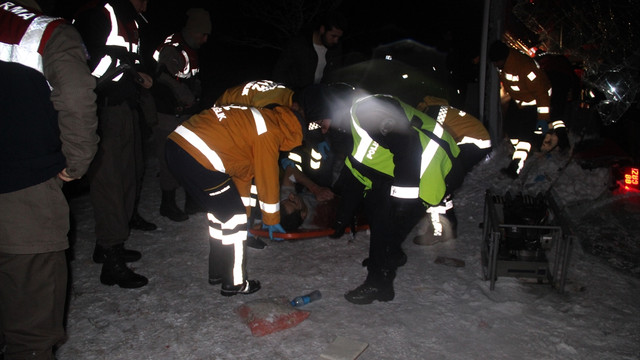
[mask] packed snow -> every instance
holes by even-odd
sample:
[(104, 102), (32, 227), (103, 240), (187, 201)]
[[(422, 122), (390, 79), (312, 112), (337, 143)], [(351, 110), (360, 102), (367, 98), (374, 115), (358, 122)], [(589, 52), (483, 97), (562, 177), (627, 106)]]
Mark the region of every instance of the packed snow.
[[(403, 245), (409, 262), (399, 269), (395, 282), (396, 298), (390, 302), (375, 302), (370, 305), (355, 305), (345, 301), (343, 294), (361, 284), (367, 273), (360, 263), (368, 254), (368, 232), (359, 232), (354, 239), (348, 234), (339, 239), (319, 238), (294, 241), (269, 241), (265, 249), (248, 249), (248, 277), (261, 280), (263, 288), (255, 294), (222, 297), (218, 287), (207, 284), (208, 264), (207, 222), (204, 214), (197, 214), (179, 224), (159, 216), (160, 192), (156, 176), (156, 159), (149, 158), (139, 213), (160, 227), (152, 232), (132, 231), (126, 247), (142, 251), (143, 259), (129, 265), (150, 279), (148, 286), (135, 290), (99, 284), (100, 265), (92, 263), (91, 256), (94, 244), (93, 211), (86, 193), (70, 199), (75, 221), (71, 268), (72, 283), (67, 323), (68, 341), (57, 351), (58, 360), (125, 359), (317, 359), (328, 352), (335, 338), (369, 344), (357, 359), (583, 359), (605, 360), (640, 359), (640, 269), (636, 260), (620, 268), (620, 255), (607, 258), (585, 251), (584, 243), (597, 239), (602, 247), (612, 250), (637, 251), (640, 241), (640, 200), (637, 194), (617, 194), (611, 191), (608, 168), (584, 169), (566, 154), (554, 153), (533, 158), (517, 181), (501, 175), (499, 169), (507, 165), (509, 157), (505, 146), (500, 146), (468, 175), (454, 198), (458, 221), (458, 238), (431, 246), (420, 246), (407, 239)], [(498, 277), (493, 291), (484, 276), (481, 256), (484, 197), (487, 190), (501, 194), (507, 192), (538, 193), (552, 188), (577, 238), (573, 241), (564, 292), (547, 283), (509, 277)], [(292, 298), (320, 289), (322, 298), (298, 309), (311, 312), (308, 318), (294, 327), (257, 338), (234, 310), (247, 302), (275, 297)], [(439, 256), (465, 261), (462, 268), (434, 262)]]

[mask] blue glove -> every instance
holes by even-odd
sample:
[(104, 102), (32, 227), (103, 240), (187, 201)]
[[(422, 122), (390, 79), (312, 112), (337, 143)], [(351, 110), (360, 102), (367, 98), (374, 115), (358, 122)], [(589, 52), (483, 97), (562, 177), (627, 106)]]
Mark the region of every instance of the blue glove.
[(267, 225), (263, 223), (262, 228), (264, 229), (268, 229), (269, 234), (269, 238), (272, 240), (284, 240), (281, 238), (275, 238), (273, 237), (273, 233), (286, 233), (286, 232), (282, 227), (280, 224), (272, 225)]
[(280, 164), (283, 169), (285, 169), (288, 167), (295, 167), (295, 165), (294, 161), (288, 158), (284, 158), (280, 160)]
[(318, 142), (317, 149), (320, 154), (321, 154), (323, 159), (325, 159), (327, 158), (330, 151), (330, 147), (327, 141), (323, 141), (319, 143)]

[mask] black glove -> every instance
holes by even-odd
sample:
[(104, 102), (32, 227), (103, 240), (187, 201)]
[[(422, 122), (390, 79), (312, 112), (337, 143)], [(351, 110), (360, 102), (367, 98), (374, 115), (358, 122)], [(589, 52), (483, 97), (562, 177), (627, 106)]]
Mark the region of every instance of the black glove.
[(567, 131), (565, 127), (562, 127), (555, 130), (555, 133), (558, 138), (558, 146), (561, 150), (565, 150), (569, 148), (570, 144)]

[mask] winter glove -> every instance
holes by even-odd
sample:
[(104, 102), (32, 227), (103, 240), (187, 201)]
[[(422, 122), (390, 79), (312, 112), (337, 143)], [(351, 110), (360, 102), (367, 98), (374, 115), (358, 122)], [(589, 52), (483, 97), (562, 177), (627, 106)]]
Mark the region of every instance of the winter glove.
[(330, 151), (330, 147), (327, 141), (322, 141), (317, 145), (317, 149), (320, 154), (321, 154), (323, 159), (325, 159), (327, 158)]
[(286, 232), (279, 223), (274, 225), (267, 225), (263, 223), (262, 229), (268, 229), (269, 234), (269, 238), (272, 240), (284, 240), (281, 238), (274, 238), (273, 234), (276, 233), (286, 233)]
[(294, 161), (288, 158), (283, 158), (280, 160), (280, 164), (283, 169), (285, 169), (288, 167), (295, 167), (295, 165)]
[(569, 148), (570, 144), (567, 131), (565, 127), (562, 127), (555, 130), (555, 133), (558, 138), (558, 146), (561, 150), (565, 150)]

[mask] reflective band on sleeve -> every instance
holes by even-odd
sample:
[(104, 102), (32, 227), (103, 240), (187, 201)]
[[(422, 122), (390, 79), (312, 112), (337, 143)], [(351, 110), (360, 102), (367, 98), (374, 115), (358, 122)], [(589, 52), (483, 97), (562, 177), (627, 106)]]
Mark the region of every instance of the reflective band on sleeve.
[(519, 81), (519, 77), (518, 75), (514, 75), (509, 73), (505, 73), (505, 78), (509, 81), (517, 82)]
[(95, 69), (93, 70), (92, 75), (99, 78), (100, 77), (105, 74), (105, 73), (111, 65), (113, 61), (112, 62), (112, 58), (108, 55), (105, 55), (99, 62)]
[(272, 214), (278, 212), (280, 209), (280, 203), (278, 202), (274, 204), (272, 203), (266, 203), (262, 201), (259, 202), (260, 206), (260, 209), (265, 212), (268, 213)]
[(256, 195), (258, 194), (256, 185), (252, 184), (250, 188), (250, 193)]
[(310, 163), (311, 170), (312, 169), (316, 170), (319, 169), (321, 166), (321, 161), (315, 161), (311, 160)]
[(255, 206), (257, 202), (255, 198), (249, 197), (241, 197), (242, 202), (245, 207), (255, 207)]
[(520, 105), (523, 106), (532, 106), (537, 104), (536, 100), (534, 98), (534, 100), (527, 102), (520, 102)]
[(264, 117), (262, 115), (257, 109), (252, 107), (253, 108), (250, 108), (253, 115), (257, 131), (257, 134), (260, 135), (266, 132), (267, 132), (267, 128)]
[(535, 80), (536, 78), (536, 74), (534, 72), (530, 72), (527, 76), (527, 78), (531, 81)]
[(209, 148), (203, 140), (199, 138), (196, 134), (182, 125), (180, 125), (173, 131), (181, 136), (197, 149), (209, 160), (211, 164), (216, 170), (222, 172), (226, 172), (222, 161), (216, 152)]
[(316, 149), (311, 149), (311, 158), (318, 161), (322, 159), (322, 154), (315, 150)]
[(514, 91), (520, 91), (520, 88), (517, 86), (513, 85), (509, 87)]
[(538, 113), (541, 114), (548, 114), (549, 112), (549, 107), (538, 107), (537, 110)]
[(557, 120), (552, 122), (552, 128), (554, 129), (563, 128), (565, 127), (565, 123), (561, 120)]
[(302, 158), (299, 154), (290, 152), (288, 156), (288, 158), (296, 163), (300, 163), (302, 162)]
[(462, 140), (456, 144), (459, 144), (457, 145), (468, 144), (475, 144), (478, 148), (482, 149), (486, 149), (491, 147), (491, 141), (489, 140), (482, 140), (464, 136)]
[(419, 196), (419, 187), (404, 187), (392, 186), (390, 191), (390, 195), (393, 197), (405, 199), (417, 199)]

